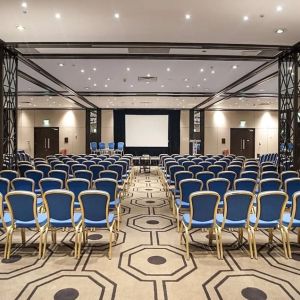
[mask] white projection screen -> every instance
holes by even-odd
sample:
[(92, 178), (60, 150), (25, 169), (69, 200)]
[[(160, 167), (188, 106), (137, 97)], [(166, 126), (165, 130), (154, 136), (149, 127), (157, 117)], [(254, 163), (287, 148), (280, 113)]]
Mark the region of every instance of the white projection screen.
[(125, 115), (125, 137), (126, 147), (168, 147), (168, 115)]

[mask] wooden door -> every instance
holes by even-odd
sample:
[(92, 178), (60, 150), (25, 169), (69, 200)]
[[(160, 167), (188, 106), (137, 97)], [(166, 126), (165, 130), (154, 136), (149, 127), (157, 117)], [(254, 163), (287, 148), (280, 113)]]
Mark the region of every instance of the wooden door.
[(45, 158), (47, 155), (51, 155), (55, 154), (59, 152), (59, 128), (57, 127), (35, 127), (34, 130), (34, 157), (41, 157)]
[(254, 158), (255, 156), (255, 129), (251, 128), (231, 128), (230, 139), (230, 153), (234, 154), (238, 156), (244, 156), (247, 158)]

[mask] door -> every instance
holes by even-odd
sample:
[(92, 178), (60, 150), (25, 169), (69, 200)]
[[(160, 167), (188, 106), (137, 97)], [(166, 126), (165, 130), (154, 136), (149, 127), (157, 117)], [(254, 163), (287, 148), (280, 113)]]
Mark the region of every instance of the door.
[(40, 157), (44, 158), (48, 155), (52, 155), (58, 153), (59, 151), (59, 128), (57, 127), (35, 127), (34, 130), (34, 157)]
[(251, 128), (231, 128), (230, 139), (230, 153), (234, 154), (238, 156), (244, 156), (247, 158), (254, 158), (255, 156), (255, 129)]

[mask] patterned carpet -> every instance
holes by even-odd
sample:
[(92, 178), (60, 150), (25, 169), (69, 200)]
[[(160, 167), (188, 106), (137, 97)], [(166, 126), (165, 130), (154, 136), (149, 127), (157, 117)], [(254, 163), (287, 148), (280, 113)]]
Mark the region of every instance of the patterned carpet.
[[(27, 234), (26, 246), (19, 244), (21, 240), (20, 233), (14, 235), (13, 254), (9, 261), (2, 260), (0, 264), (0, 282), (1, 286), (0, 299), (53, 299), (58, 300), (87, 299), (245, 299), (253, 300), (266, 299), (300, 299), (300, 247), (296, 243), (296, 233), (291, 234), (293, 259), (285, 260), (277, 232), (274, 238), (274, 243), (270, 246), (266, 244), (268, 239), (266, 232), (258, 232), (257, 237), (259, 255), (258, 260), (251, 260), (248, 254), (248, 245), (237, 246), (235, 232), (223, 232), (224, 260), (217, 260), (215, 247), (208, 247), (208, 233), (197, 230), (192, 233), (191, 259), (186, 261), (184, 246), (180, 245), (175, 220), (170, 211), (169, 206), (155, 169), (149, 174), (139, 174), (130, 188), (129, 195), (124, 202), (121, 229), (117, 243), (113, 248), (113, 256), (111, 262), (107, 257), (107, 249), (108, 235), (106, 231), (89, 232), (89, 243), (83, 250), (83, 254), (80, 260), (75, 260), (72, 256), (74, 241), (73, 232), (62, 232), (57, 236), (58, 245), (48, 244), (46, 259), (40, 261), (37, 257), (37, 234)], [(0, 235), (0, 255), (3, 259), (4, 236)]]

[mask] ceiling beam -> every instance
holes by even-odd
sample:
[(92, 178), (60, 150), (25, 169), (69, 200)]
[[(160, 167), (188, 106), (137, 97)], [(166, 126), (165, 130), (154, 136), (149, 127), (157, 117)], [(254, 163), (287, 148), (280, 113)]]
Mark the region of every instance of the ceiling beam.
[[(24, 79), (25, 80), (30, 82), (50, 92), (54, 95), (57, 95), (71, 100), (75, 103), (80, 107), (83, 108), (87, 108), (72, 98), (68, 96), (66, 96), (61, 92), (57, 91), (44, 83), (29, 75), (20, 70), (18, 70), (18, 76)], [(19, 92), (18, 95), (19, 97)]]
[(52, 75), (48, 72), (32, 61), (24, 57), (22, 54), (18, 53), (18, 57), (19, 61), (20, 61), (40, 74), (54, 83), (59, 86), (64, 90), (69, 92), (72, 96), (76, 97), (81, 100), (87, 105), (90, 106), (86, 108), (88, 108), (92, 107), (93, 108), (98, 108), (94, 104), (89, 101), (84, 97), (80, 95), (74, 90)]
[(277, 58), (269, 62), (267, 62), (258, 67), (251, 71), (232, 83), (210, 97), (204, 101), (199, 105), (195, 106), (194, 109), (198, 109), (200, 105), (201, 107), (204, 105), (208, 104), (216, 98), (218, 98), (229, 92), (234, 88), (240, 85), (255, 76), (269, 68), (279, 61), (278, 60)]

